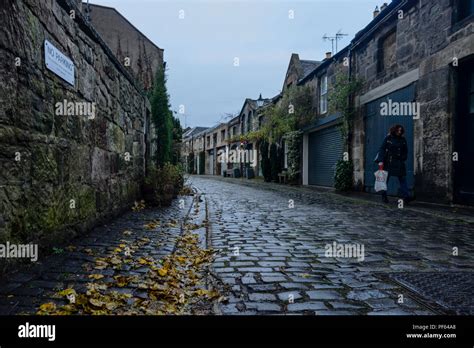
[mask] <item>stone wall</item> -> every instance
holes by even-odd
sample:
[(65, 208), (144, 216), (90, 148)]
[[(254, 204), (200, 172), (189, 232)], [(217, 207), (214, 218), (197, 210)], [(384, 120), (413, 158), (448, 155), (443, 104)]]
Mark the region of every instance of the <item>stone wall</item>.
[[(353, 57), (354, 74), (363, 79), (365, 84), (359, 95), (360, 96), (408, 73), (416, 71), (417, 76), (416, 87), (416, 101), (421, 104), (421, 118), (414, 121), (414, 150), (415, 190), (418, 197), (437, 201), (452, 202), (452, 165), (451, 158), (453, 139), (453, 77), (454, 69), (452, 64), (455, 57), (460, 60), (474, 54), (473, 22), (460, 26), (453, 22), (453, 2), (449, 0), (427, 0), (415, 1), (409, 0), (407, 6), (403, 8), (403, 18), (398, 18), (398, 12), (376, 29), (374, 33), (354, 48)], [(355, 121), (354, 134), (352, 141), (352, 157), (355, 163), (355, 182), (361, 186), (364, 176), (364, 105), (360, 105)], [(382, 72), (377, 71), (377, 53), (379, 40), (396, 28), (396, 47), (393, 53), (396, 57), (396, 65)]]
[[(0, 44), (0, 161), (2, 168), (0, 174), (0, 242), (39, 242), (43, 247), (66, 240), (129, 207), (140, 194), (140, 187), (145, 173), (146, 131), (150, 126), (147, 118), (149, 103), (141, 90), (96, 33), (78, 12), (72, 20), (69, 12), (74, 5), (72, 1), (3, 0), (0, 5), (1, 29)], [(44, 40), (49, 41), (75, 63), (75, 86), (70, 85), (45, 67)], [(76, 115), (57, 115), (55, 104), (64, 100), (71, 102), (87, 102), (96, 104), (95, 118)], [(22, 61), (16, 67), (17, 57)]]
[(163, 49), (158, 47), (139, 31), (125, 18), (115, 9), (97, 5), (90, 4), (83, 6), (83, 11), (88, 13), (92, 24), (111, 49), (115, 56), (124, 64), (126, 57), (130, 59), (130, 70), (135, 77), (143, 86), (147, 90), (151, 90), (157, 70), (163, 67)]

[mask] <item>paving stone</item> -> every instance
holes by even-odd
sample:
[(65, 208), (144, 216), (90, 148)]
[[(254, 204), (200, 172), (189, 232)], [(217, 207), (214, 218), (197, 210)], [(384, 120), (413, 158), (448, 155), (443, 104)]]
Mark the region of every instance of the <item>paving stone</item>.
[(285, 289), (302, 289), (304, 290), (308, 288), (308, 286), (301, 283), (280, 283), (281, 286)]
[(286, 309), (290, 312), (295, 311), (313, 311), (324, 310), (328, 309), (324, 304), (323, 302), (305, 302), (301, 303), (297, 303), (289, 304)]
[(331, 290), (315, 290), (311, 291), (307, 291), (306, 293), (310, 299), (321, 300), (336, 300), (341, 299), (343, 298), (341, 294), (340, 295), (337, 291)]
[(252, 293), (250, 294), (249, 295), (249, 300), (254, 302), (261, 301), (276, 301), (276, 296), (272, 294), (268, 293)]
[(242, 283), (245, 284), (252, 284), (256, 283), (256, 281), (253, 275), (254, 274), (249, 273), (245, 275), (241, 278)]
[(252, 309), (256, 310), (260, 312), (279, 312), (283, 309), (279, 305), (275, 303), (259, 302), (246, 302), (245, 304), (247, 308), (248, 309), (252, 310)]
[(369, 290), (371, 291), (363, 290), (353, 290), (355, 291), (350, 291), (347, 296), (348, 299), (353, 300), (357, 300), (362, 301), (370, 299), (379, 298), (385, 298), (389, 296), (385, 293), (378, 290)]
[(300, 292), (296, 291), (285, 291), (287, 292), (282, 292), (278, 294), (278, 298), (282, 301), (289, 302), (290, 296), (290, 295), (293, 296), (293, 300), (295, 301), (302, 298)]

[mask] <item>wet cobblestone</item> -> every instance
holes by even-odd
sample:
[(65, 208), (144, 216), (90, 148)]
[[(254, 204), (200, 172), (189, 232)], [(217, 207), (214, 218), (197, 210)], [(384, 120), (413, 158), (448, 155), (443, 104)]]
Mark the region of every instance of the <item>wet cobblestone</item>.
[[(255, 313), (260, 314), (291, 313), (325, 315), (380, 314), (401, 315), (437, 314), (432, 309), (411, 299), (412, 293), (397, 284), (383, 280), (381, 275), (399, 272), (444, 272), (472, 270), (474, 253), (474, 226), (472, 222), (450, 216), (408, 207), (400, 209), (394, 204), (389, 206), (311, 189), (235, 179), (193, 176), (191, 182), (204, 192), (209, 205), (209, 215), (213, 247), (219, 251), (219, 256), (214, 265), (214, 272), (233, 288), (232, 305), (225, 304), (220, 307), (223, 314)], [(325, 245), (333, 243), (359, 243), (365, 246), (365, 260), (325, 257)], [(454, 246), (462, 250), (456, 257), (452, 252)], [(295, 207), (289, 208), (290, 199)]]

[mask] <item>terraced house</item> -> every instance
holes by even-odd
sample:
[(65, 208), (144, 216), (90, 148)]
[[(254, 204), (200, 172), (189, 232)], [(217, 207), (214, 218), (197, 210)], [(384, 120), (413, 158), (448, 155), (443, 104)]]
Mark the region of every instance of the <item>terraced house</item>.
[[(390, 124), (399, 123), (405, 127), (409, 150), (407, 163), (408, 181), (410, 187), (418, 198), (434, 201), (474, 204), (474, 184), (471, 179), (474, 175), (474, 141), (472, 136), (474, 129), (474, 0), (394, 0), (375, 16), (374, 20), (356, 35), (350, 46), (351, 73), (364, 81), (363, 87), (356, 96), (354, 105), (357, 109), (353, 134), (351, 155), (355, 165), (355, 180), (358, 187), (366, 191), (372, 191), (375, 153)], [(381, 103), (390, 101), (401, 103), (419, 103), (419, 116), (409, 112), (386, 116), (381, 116)], [(390, 192), (395, 193), (393, 187), (389, 187)]]
[[(279, 104), (282, 93), (296, 86), (309, 86), (312, 94), (312, 122), (301, 128), (303, 135), (301, 147), (300, 172), (300, 184), (333, 187), (337, 162), (343, 158), (353, 162), (353, 185), (355, 190), (373, 192), (375, 164), (374, 158), (390, 126), (397, 124), (403, 125), (408, 143), (407, 178), (409, 188), (416, 197), (423, 200), (448, 203), (474, 204), (474, 183), (470, 178), (474, 177), (474, 74), (474, 0), (394, 0), (389, 4), (385, 3), (374, 11), (372, 21), (355, 35), (350, 44), (332, 55), (329, 51), (323, 61), (301, 60), (297, 54), (292, 55), (285, 76), (281, 94), (271, 100), (267, 98), (263, 104)], [(261, 111), (257, 119), (256, 100), (246, 99), (239, 115), (229, 123), (230, 137), (238, 130), (242, 136), (258, 128), (264, 121)], [(337, 82), (342, 76), (348, 83), (358, 85), (347, 98), (348, 112), (330, 106), (338, 93)], [(389, 194), (397, 195), (395, 181), (389, 184)], [(285, 150), (283, 169), (287, 168), (288, 164)], [(249, 142), (246, 147), (257, 148), (255, 143)], [(262, 175), (260, 166), (255, 175)], [(391, 107), (388, 113), (382, 108)], [(232, 146), (240, 145), (235, 141)]]

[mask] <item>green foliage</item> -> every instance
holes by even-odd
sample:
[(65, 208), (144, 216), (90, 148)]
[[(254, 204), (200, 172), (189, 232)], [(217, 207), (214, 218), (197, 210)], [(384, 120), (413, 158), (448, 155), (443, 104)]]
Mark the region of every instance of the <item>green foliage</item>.
[(205, 172), (205, 151), (201, 151), (199, 154), (199, 166), (198, 170), (199, 170), (198, 174), (204, 174)]
[(188, 157), (188, 161), (187, 166), (188, 170), (188, 174), (194, 174), (195, 159), (194, 152), (191, 152)]
[(278, 182), (278, 174), (281, 172), (282, 168), (281, 163), (282, 157), (282, 153), (281, 149), (279, 149), (275, 143), (274, 143), (270, 145), (270, 152), (271, 180), (277, 182)]
[(169, 163), (165, 163), (163, 166), (150, 168), (148, 175), (145, 179), (144, 196), (147, 203), (153, 206), (169, 206), (173, 200), (184, 186), (184, 182), (183, 171), (180, 165), (173, 165)]
[(169, 97), (166, 86), (166, 78), (164, 69), (158, 69), (156, 75), (153, 89), (150, 100), (152, 111), (152, 121), (155, 127), (157, 139), (157, 145), (156, 162), (157, 166), (162, 166), (167, 162), (171, 162), (173, 158), (172, 141), (173, 143), (173, 117), (172, 112), (170, 109)]
[(264, 140), (260, 142), (261, 166), (262, 166), (262, 173), (266, 182), (270, 182), (271, 180), (271, 164), (269, 156), (269, 146), (268, 141)]
[(313, 100), (312, 91), (309, 86), (292, 86), (285, 91), (279, 104), (268, 106), (264, 112), (264, 122), (258, 133), (258, 138), (267, 140), (270, 143), (279, 141), (283, 135), (289, 132), (294, 131), (310, 123), (315, 118), (315, 112), (313, 106)]
[(302, 131), (294, 131), (286, 134), (284, 138), (288, 148), (287, 157), (287, 161), (288, 169), (287, 167), (288, 179), (290, 182), (295, 183), (298, 181), (300, 173), (300, 167), (301, 151), (300, 147), (302, 138)]
[(332, 114), (337, 111), (341, 112), (342, 116), (342, 122), (340, 126), (341, 134), (343, 138), (346, 150), (347, 149), (349, 141), (348, 137), (352, 128), (352, 123), (354, 112), (354, 110), (351, 106), (350, 99), (355, 92), (361, 88), (363, 82), (359, 79), (351, 79), (345, 74), (340, 73), (336, 75), (336, 81), (329, 95), (329, 110)]
[(183, 131), (182, 127), (178, 118), (173, 116), (172, 119), (172, 126), (173, 124), (172, 133), (172, 144), (173, 150), (172, 154), (171, 163), (176, 165), (176, 164), (180, 163), (181, 157), (180, 159), (181, 153), (181, 144)]
[(341, 159), (337, 162), (336, 166), (335, 177), (335, 182), (334, 186), (337, 191), (343, 191), (343, 192), (352, 190), (353, 186), (353, 161), (345, 161)]

